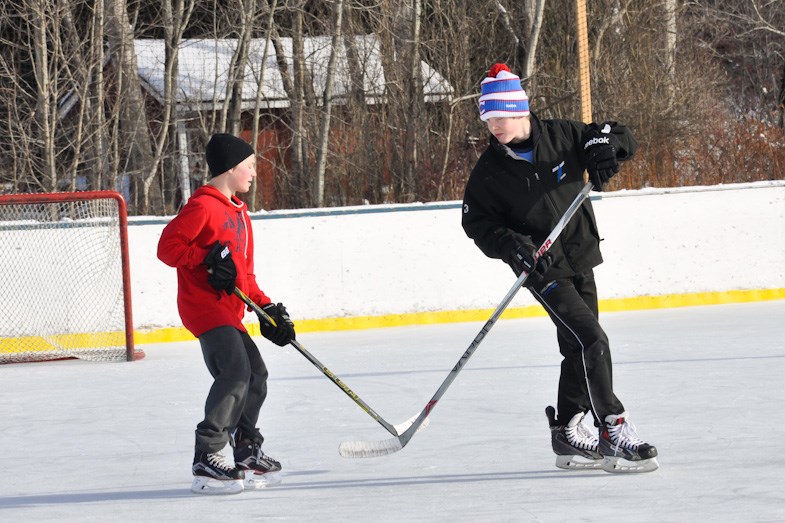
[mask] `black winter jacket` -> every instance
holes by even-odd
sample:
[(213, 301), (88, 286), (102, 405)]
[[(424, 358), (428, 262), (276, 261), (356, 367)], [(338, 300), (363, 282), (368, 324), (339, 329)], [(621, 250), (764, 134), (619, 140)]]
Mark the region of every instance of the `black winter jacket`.
[[(583, 176), (585, 165), (581, 147), (583, 134), (589, 126), (581, 122), (565, 120), (540, 120), (532, 113), (533, 164), (516, 156), (512, 150), (491, 136), (489, 145), (477, 162), (468, 179), (464, 195), (462, 224), (466, 233), (488, 257), (505, 259), (513, 233), (519, 233), (529, 237), (536, 246), (541, 245), (584, 185)], [(554, 262), (546, 275), (550, 278), (560, 278), (582, 273), (600, 264), (602, 260), (599, 245), (600, 238), (591, 203), (588, 199), (574, 216), (550, 250), (554, 257)], [(611, 131), (620, 141), (621, 150), (617, 151), (617, 158), (621, 161), (631, 158), (637, 148), (637, 143), (627, 127), (610, 121)]]

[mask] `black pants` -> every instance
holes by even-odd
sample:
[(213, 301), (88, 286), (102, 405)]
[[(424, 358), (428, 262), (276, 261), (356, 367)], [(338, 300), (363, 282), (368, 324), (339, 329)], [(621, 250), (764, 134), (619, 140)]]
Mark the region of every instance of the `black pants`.
[(597, 294), (593, 270), (570, 278), (557, 280), (545, 289), (530, 289), (535, 298), (543, 305), (557, 329), (558, 344), (563, 357), (559, 383), (557, 407), (560, 422), (565, 424), (577, 413), (591, 410), (597, 426), (610, 414), (621, 414), (625, 409), (613, 391), (612, 376), (612, 364), (608, 338), (599, 323)]
[(211, 330), (201, 335), (199, 339), (205, 363), (214, 380), (205, 403), (205, 418), (196, 426), (196, 449), (207, 452), (219, 452), (230, 440), (230, 436), (235, 429), (240, 429), (244, 437), (254, 439), (261, 443), (263, 439), (256, 426), (261, 408), (267, 395), (267, 382), (268, 372), (257, 347), (248, 334), (230, 326), (223, 326)]

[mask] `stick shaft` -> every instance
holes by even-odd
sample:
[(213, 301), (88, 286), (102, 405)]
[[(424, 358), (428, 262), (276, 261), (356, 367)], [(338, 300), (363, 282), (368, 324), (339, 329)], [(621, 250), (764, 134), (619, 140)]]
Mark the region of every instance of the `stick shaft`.
[[(527, 279), (528, 275), (524, 272), (520, 275), (489, 319), (484, 325), (435, 393), (411, 425), (400, 437), (401, 446), (405, 446), (444, 394), (494, 325)], [(592, 188), (591, 182), (586, 184), (562, 216), (543, 244), (535, 254), (536, 260), (550, 249), (563, 230), (588, 196)]]
[[(394, 436), (398, 437), (399, 435), (395, 428), (377, 413), (350, 388), (339, 378), (306, 349), (296, 340), (292, 340), (291, 345), (307, 359), (378, 423)], [(238, 297), (255, 312), (271, 325), (275, 326), (274, 320), (258, 305), (252, 300), (242, 291), (235, 287), (233, 293)]]

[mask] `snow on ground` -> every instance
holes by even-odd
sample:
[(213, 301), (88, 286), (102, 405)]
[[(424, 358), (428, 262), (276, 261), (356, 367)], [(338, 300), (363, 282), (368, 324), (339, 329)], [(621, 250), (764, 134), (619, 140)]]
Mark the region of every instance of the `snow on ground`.
[[(193, 435), (210, 382), (197, 342), (144, 346), (146, 359), (133, 363), (54, 362), (0, 366), (0, 431), (6, 471), (0, 478), (0, 521), (215, 521), (219, 520), (351, 522), (422, 521), (642, 521), (772, 522), (785, 520), (784, 427), (780, 420), (785, 398), (785, 300), (744, 304), (605, 314), (602, 319), (612, 341), (616, 390), (642, 437), (659, 447), (661, 469), (651, 474), (619, 476), (597, 471), (572, 472), (555, 469), (544, 408), (555, 401), (559, 361), (554, 328), (546, 318), (499, 321), (431, 414), (431, 424), (397, 454), (381, 458), (350, 460), (337, 455), (338, 443), (350, 439), (384, 439), (389, 434), (299, 353), (257, 339), (270, 370), (269, 397), (262, 411), (265, 452), (281, 460), (286, 473), (282, 485), (236, 496), (204, 497), (190, 494)], [(299, 341), (390, 423), (399, 423), (421, 410), (480, 329), (481, 322), (301, 335)]]

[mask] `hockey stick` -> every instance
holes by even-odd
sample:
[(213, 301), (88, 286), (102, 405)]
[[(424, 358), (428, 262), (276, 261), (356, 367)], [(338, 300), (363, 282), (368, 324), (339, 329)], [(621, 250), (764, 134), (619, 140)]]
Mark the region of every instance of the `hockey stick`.
[[(340, 379), (306, 349), (294, 338), (290, 343), (293, 347), (303, 355), (316, 367), (358, 405), (386, 430), (395, 437), (400, 437), (411, 425), (414, 421), (415, 417), (394, 426), (385, 420), (377, 413), (354, 392)], [(273, 327), (277, 326), (275, 320), (241, 290), (235, 287), (233, 293), (238, 297), (255, 312), (266, 322)], [(428, 424), (418, 424), (418, 430), (425, 428), (427, 425)]]
[[(349, 458), (372, 457), (384, 456), (401, 450), (412, 438), (441, 398), (517, 293), (529, 275), (525, 272), (520, 275), (499, 305), (477, 335), (425, 407), (414, 419), (408, 429), (398, 436), (390, 439), (378, 441), (352, 441), (342, 442), (339, 447), (339, 452), (341, 456)], [(592, 183), (586, 183), (544, 242), (535, 255), (536, 260), (548, 251), (589, 194), (592, 188)]]

